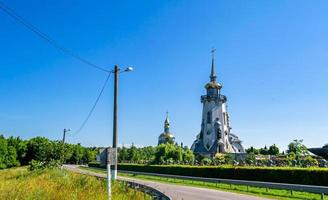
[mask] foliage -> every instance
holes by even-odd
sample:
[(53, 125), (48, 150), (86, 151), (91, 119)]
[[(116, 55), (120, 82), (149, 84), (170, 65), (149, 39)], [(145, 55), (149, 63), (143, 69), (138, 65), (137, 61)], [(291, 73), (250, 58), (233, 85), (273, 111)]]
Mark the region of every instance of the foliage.
[(46, 161), (48, 162), (42, 161), (33, 160), (29, 162), (29, 167), (27, 168), (31, 171), (36, 170), (40, 170), (48, 168), (51, 169), (55, 168), (59, 168), (61, 164), (60, 160), (54, 160)]
[(189, 149), (185, 147), (183, 148), (179, 145), (167, 143), (168, 144), (161, 144), (155, 147), (152, 146), (142, 147), (139, 148), (133, 145), (129, 148), (126, 147), (118, 148), (118, 161), (121, 163), (127, 163), (150, 164), (172, 164), (176, 163), (183, 164), (193, 164), (195, 159), (193, 152)]
[[(29, 171), (23, 167), (19, 168), (0, 170), (0, 199), (12, 200), (19, 199), (51, 199), (70, 200), (74, 199), (83, 200), (103, 200), (108, 199), (105, 181), (93, 177), (70, 172), (65, 170), (53, 169), (49, 169), (34, 171)], [(143, 193), (126, 187), (121, 182), (116, 182), (112, 184), (112, 200), (129, 200), (131, 199), (140, 200), (146, 199), (145, 198)]]
[(214, 159), (213, 159), (215, 163), (215, 164), (220, 165), (225, 163), (225, 158), (224, 154), (220, 153), (217, 153), (214, 157)]
[(254, 165), (256, 161), (255, 154), (253, 153), (249, 153), (246, 158), (245, 161), (248, 165)]
[(17, 153), (14, 147), (10, 144), (8, 144), (8, 142), (1, 134), (0, 137), (0, 169), (4, 169), (5, 168), (19, 166), (19, 162), (17, 160)]
[[(246, 194), (250, 194), (265, 198), (281, 200), (322, 200), (321, 194), (298, 191), (293, 191), (293, 194), (288, 190), (275, 189), (271, 189), (266, 190), (265, 188), (261, 187), (257, 187), (251, 186), (245, 187), (244, 185), (230, 184), (198, 181), (191, 180), (179, 177), (180, 178), (163, 178), (158, 176), (144, 175), (138, 175), (130, 173), (120, 173), (121, 176), (129, 177), (134, 178), (145, 180), (158, 181), (168, 183), (170, 184), (175, 183), (181, 185), (191, 186), (201, 188), (207, 188), (228, 191), (238, 192)], [(97, 172), (105, 172), (107, 171), (97, 170)], [(94, 171), (94, 169), (87, 169), (90, 170)]]
[(279, 167), (243, 167), (221, 166), (199, 166), (177, 165), (149, 165), (127, 164), (118, 164), (118, 170), (134, 171), (154, 173), (158, 173), (175, 175), (190, 176), (204, 177), (213, 178), (220, 178), (242, 180), (262, 181), (266, 182), (270, 182), (289, 183), (294, 184), (317, 185), (328, 186), (328, 169), (316, 168), (301, 168)]
[(302, 156), (305, 156), (309, 154), (309, 153), (306, 146), (303, 144), (303, 140), (298, 140), (296, 139), (288, 145), (288, 149), (287, 151), (288, 153), (292, 153), (292, 152), (296, 155), (296, 159), (298, 159)]
[(257, 149), (252, 146), (250, 148), (246, 149), (246, 151), (248, 154), (253, 153), (255, 155), (259, 155), (260, 153), (259, 149)]
[(280, 151), (278, 147), (275, 144), (271, 145), (268, 149), (266, 145), (264, 148), (257, 149), (253, 147), (251, 147), (247, 149), (246, 150), (246, 151), (248, 154), (253, 153), (255, 155), (279, 155)]
[(107, 167), (100, 164), (102, 163), (98, 162), (89, 162), (88, 165), (88, 167), (99, 168), (105, 168)]
[(279, 148), (274, 144), (270, 146), (268, 152), (269, 155), (278, 155), (280, 152)]
[(307, 156), (303, 161), (302, 163), (302, 167), (309, 167), (318, 166), (319, 164), (319, 162), (311, 156)]
[(90, 148), (84, 147), (79, 144), (64, 144), (60, 141), (52, 141), (46, 138), (42, 137), (36, 137), (29, 140), (23, 140), (18, 137), (10, 137), (6, 139), (4, 136), (0, 135), (0, 169), (8, 168), (23, 165), (31, 164), (31, 169), (50, 167), (57, 166), (63, 162), (76, 164), (87, 163), (94, 160), (98, 151), (96, 147)]

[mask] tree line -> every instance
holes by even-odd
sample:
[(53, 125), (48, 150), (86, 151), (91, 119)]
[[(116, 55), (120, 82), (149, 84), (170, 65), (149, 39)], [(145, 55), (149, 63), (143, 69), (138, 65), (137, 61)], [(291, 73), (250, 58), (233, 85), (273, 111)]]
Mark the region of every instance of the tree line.
[(139, 148), (133, 145), (130, 147), (124, 147), (118, 148), (118, 159), (119, 163), (151, 164), (162, 165), (178, 164), (195, 165), (227, 165), (250, 166), (298, 166), (302, 167), (317, 166), (326, 166), (325, 161), (315, 156), (311, 156), (302, 140), (294, 140), (288, 144), (288, 150), (281, 152), (278, 147), (274, 144), (268, 147), (267, 146), (258, 149), (253, 147), (246, 149), (247, 155), (245, 155), (243, 159), (237, 158), (232, 154), (226, 153), (225, 154), (219, 153), (216, 154), (211, 157), (207, 157), (198, 154), (194, 154), (187, 146), (183, 147), (173, 143), (161, 144), (157, 146), (139, 147)]
[(87, 163), (95, 160), (96, 156), (98, 152), (98, 148), (94, 147), (84, 147), (79, 144), (64, 144), (60, 141), (55, 140), (50, 140), (44, 137), (35, 137), (28, 140), (24, 140), (19, 137), (10, 137), (6, 138), (2, 135), (0, 135), (0, 169), (26, 165), (30, 164), (33, 165), (40, 165), (52, 163), (60, 164), (63, 163), (78, 164)]
[(137, 147), (134, 145), (128, 148), (126, 147), (122, 147), (118, 148), (118, 161), (121, 163), (127, 163), (150, 164), (194, 164), (195, 156), (191, 150), (187, 146), (183, 147), (176, 144), (168, 143), (166, 144), (161, 144), (157, 146)]

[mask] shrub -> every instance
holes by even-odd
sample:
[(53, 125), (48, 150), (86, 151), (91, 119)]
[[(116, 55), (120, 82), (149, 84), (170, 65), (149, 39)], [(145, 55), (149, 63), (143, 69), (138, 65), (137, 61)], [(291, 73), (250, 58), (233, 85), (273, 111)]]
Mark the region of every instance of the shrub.
[(125, 164), (118, 164), (118, 170), (134, 171), (154, 173), (170, 174), (174, 175), (191, 176), (200, 177), (229, 179), (244, 180), (259, 181), (268, 182), (289, 183), (293, 184), (316, 185), (328, 186), (328, 169), (312, 168), (300, 168), (278, 167), (241, 167), (223, 166), (219, 167), (215, 166), (197, 166), (175, 165), (171, 165), (167, 166), (163, 165), (147, 165)]
[(102, 168), (106, 168), (106, 166), (102, 166), (100, 162), (89, 162), (88, 165), (88, 167)]
[(61, 162), (58, 160), (42, 161), (33, 160), (29, 162), (29, 166), (28, 168), (30, 171), (46, 169), (47, 168), (51, 169), (55, 168), (59, 168), (61, 166)]

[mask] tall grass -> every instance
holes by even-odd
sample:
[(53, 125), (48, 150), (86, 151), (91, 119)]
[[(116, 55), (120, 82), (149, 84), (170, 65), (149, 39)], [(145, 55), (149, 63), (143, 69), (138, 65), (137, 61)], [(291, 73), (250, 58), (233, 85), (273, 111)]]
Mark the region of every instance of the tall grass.
[[(43, 199), (52, 200), (99, 200), (108, 199), (107, 197), (106, 182), (97, 178), (79, 174), (72, 173), (65, 170), (55, 169), (49, 169), (38, 171), (28, 171), (27, 168), (16, 168), (12, 169), (0, 170), (0, 199), (7, 200), (45, 200)], [(150, 197), (145, 195), (141, 192), (125, 187), (122, 183), (116, 182), (112, 187), (112, 200), (128, 200), (132, 199), (137, 200), (150, 199)]]

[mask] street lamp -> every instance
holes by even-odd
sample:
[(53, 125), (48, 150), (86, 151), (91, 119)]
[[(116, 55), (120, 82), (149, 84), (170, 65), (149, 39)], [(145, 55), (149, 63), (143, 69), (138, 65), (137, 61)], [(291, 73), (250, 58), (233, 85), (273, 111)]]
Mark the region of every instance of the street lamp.
[[(112, 148), (116, 149), (115, 150), (115, 160), (117, 161), (117, 107), (118, 101), (117, 103), (118, 91), (118, 77), (119, 73), (129, 72), (133, 71), (133, 69), (132, 67), (128, 67), (123, 71), (120, 72), (120, 68), (116, 65), (115, 64), (114, 70), (111, 72), (114, 73), (114, 101), (113, 120), (113, 143)], [(117, 162), (116, 162), (115, 162), (112, 169), (111, 174), (113, 180), (116, 180), (117, 178)]]

